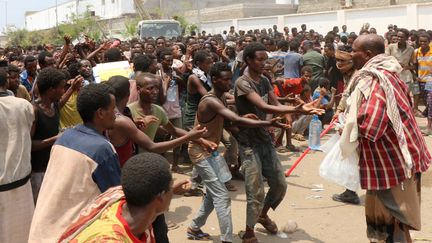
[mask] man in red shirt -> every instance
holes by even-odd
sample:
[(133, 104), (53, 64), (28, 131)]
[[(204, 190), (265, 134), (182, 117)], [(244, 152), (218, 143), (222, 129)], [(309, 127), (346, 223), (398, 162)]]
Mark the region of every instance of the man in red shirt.
[[(354, 67), (359, 70), (352, 78), (351, 82), (358, 83), (350, 98), (351, 102), (346, 112), (347, 119), (346, 124), (341, 136), (340, 144), (343, 158), (354, 152), (359, 152), (360, 183), (362, 188), (367, 190), (365, 200), (367, 235), (371, 242), (394, 242), (395, 240), (403, 242), (411, 242), (409, 229), (420, 230), (420, 192), (421, 174), (429, 168), (432, 159), (412, 112), (407, 85), (400, 79), (399, 74), (402, 68), (395, 58), (384, 54), (385, 49), (384, 40), (377, 35), (361, 35), (353, 44), (352, 54)], [(356, 136), (357, 140), (352, 142)]]

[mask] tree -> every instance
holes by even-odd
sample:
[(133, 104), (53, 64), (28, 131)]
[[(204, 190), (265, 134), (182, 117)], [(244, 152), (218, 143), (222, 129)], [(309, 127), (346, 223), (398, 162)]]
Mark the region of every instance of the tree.
[(133, 18), (131, 19), (129, 18), (125, 20), (124, 24), (125, 28), (123, 32), (122, 30), (122, 35), (127, 38), (131, 38), (137, 35), (137, 27), (139, 20), (139, 18)]
[(62, 36), (67, 35), (71, 36), (73, 40), (74, 39), (78, 38), (84, 33), (97, 41), (101, 39), (104, 34), (103, 31), (104, 28), (91, 13), (89, 6), (88, 5), (85, 12), (81, 14), (72, 13), (67, 23), (63, 23), (58, 26), (59, 38), (62, 38)]

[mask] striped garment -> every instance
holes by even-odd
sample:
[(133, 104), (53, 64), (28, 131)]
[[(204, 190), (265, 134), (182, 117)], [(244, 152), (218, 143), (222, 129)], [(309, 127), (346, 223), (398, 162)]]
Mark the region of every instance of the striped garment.
[(418, 72), (419, 82), (432, 82), (432, 48), (429, 48), (429, 50), (424, 56), (421, 50), (421, 48), (420, 48), (416, 50), (416, 58), (415, 62), (417, 63), (418, 67)]
[[(404, 157), (398, 143), (398, 138), (387, 114), (386, 107), (387, 97), (377, 78), (372, 78), (371, 93), (368, 99), (363, 98), (359, 109), (357, 118), (359, 131), (360, 160), (359, 160), (361, 184), (363, 189), (374, 190), (381, 190), (388, 189), (399, 184), (409, 177), (404, 167)], [(413, 164), (412, 173), (425, 172), (431, 164), (432, 157), (428, 151), (425, 141), (414, 117), (411, 111), (411, 105), (408, 96), (408, 88), (404, 82), (396, 74), (382, 70), (392, 85), (400, 116), (402, 123), (402, 129), (405, 135), (407, 144)]]

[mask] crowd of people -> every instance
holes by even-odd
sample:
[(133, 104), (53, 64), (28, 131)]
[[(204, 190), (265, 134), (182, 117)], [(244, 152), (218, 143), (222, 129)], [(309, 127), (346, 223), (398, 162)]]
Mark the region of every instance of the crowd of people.
[[(391, 242), (402, 239), (410, 243), (409, 229), (420, 230), (420, 196), (421, 174), (429, 168), (432, 159), (425, 142), (425, 136), (432, 136), (432, 31), (403, 29), (390, 24), (387, 32), (381, 36), (366, 23), (358, 33), (347, 31), (347, 26), (335, 27), (324, 36), (302, 24), (300, 29), (285, 27), (281, 33), (276, 27), (237, 32), (234, 27), (215, 36), (204, 32), (167, 40), (163, 37), (126, 41), (114, 40), (98, 43), (88, 38), (74, 45), (70, 37), (65, 35), (63, 47), (47, 44), (41, 46), (0, 48), (0, 206), (0, 242), (168, 242), (168, 225), (164, 217), (173, 195), (202, 196), (203, 200), (186, 232), (187, 239), (208, 240), (210, 235), (201, 230), (210, 214), (215, 209), (218, 218), (221, 242), (233, 242), (230, 191), (238, 190), (230, 181), (236, 179), (244, 180), (246, 195), (246, 212), (245, 229), (240, 235), (244, 243), (259, 242), (253, 230), (258, 222), (270, 233), (276, 235), (279, 226), (267, 216), (270, 209), (275, 210), (284, 198), (288, 186), (277, 152), (301, 152), (291, 140), (307, 141), (309, 124), (316, 114), (325, 126), (343, 115), (346, 119), (345, 127), (340, 131), (342, 154), (359, 153), (360, 186), (367, 191), (365, 200), (367, 235), (371, 242)], [(128, 76), (116, 75), (100, 82), (95, 76), (92, 68), (99, 64), (129, 61), (132, 70)], [(357, 193), (347, 189), (344, 193), (334, 195), (333, 200), (355, 204), (361, 203)], [(191, 179), (174, 183), (171, 173), (182, 173), (184, 169), (180, 162), (193, 166)], [(427, 118), (427, 127), (421, 131), (414, 117)], [(226, 147), (222, 156), (218, 151), (219, 143)], [(270, 190), (264, 192), (265, 182)], [(172, 157), (166, 155), (172, 149)]]

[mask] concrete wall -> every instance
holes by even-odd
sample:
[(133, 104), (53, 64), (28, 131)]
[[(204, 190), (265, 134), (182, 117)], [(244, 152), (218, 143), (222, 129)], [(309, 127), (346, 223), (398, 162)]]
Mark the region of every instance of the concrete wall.
[[(296, 7), (291, 5), (266, 4), (262, 3), (242, 3), (240, 4), (232, 4), (225, 6), (211, 8), (207, 8), (201, 9), (200, 13), (201, 17), (201, 21), (218, 21), (232, 18), (232, 16), (236, 16), (238, 18), (248, 18), (253, 17), (268, 16), (268, 13), (271, 13), (275, 15), (279, 14), (283, 14), (296, 13)], [(198, 14), (196, 10), (184, 12), (185, 17), (191, 22), (197, 22), (197, 16)]]
[[(294, 14), (255, 18), (235, 19), (227, 20), (223, 21), (207, 22), (202, 23), (201, 27), (208, 33), (216, 34), (220, 33), (224, 30), (228, 30), (231, 25), (235, 26), (237, 30), (245, 30), (267, 28), (271, 28), (274, 24), (278, 25), (278, 29), (282, 30), (284, 26), (300, 28), (301, 24), (305, 23), (308, 29), (313, 29), (321, 34), (325, 34), (335, 26), (341, 26), (346, 24), (348, 28), (348, 32), (354, 32), (358, 33), (363, 24), (369, 22), (370, 26), (376, 28), (379, 34), (384, 34), (387, 30), (387, 25), (391, 23), (403, 27), (410, 29), (417, 29), (422, 28), (427, 29), (431, 29), (432, 3), (424, 3), (422, 4), (417, 4), (399, 5), (382, 7), (363, 9), (352, 9), (312, 13)], [(224, 24), (225, 28), (221, 25)]]
[(90, 1), (79, 1), (78, 6), (76, 1), (72, 1), (60, 4), (56, 7), (54, 6), (44, 10), (40, 11), (34, 12), (25, 16), (26, 20), (26, 28), (31, 31), (32, 30), (48, 29), (56, 26), (56, 17), (59, 24), (63, 22), (67, 22), (74, 12), (74, 14), (85, 12), (86, 6), (90, 5)]
[(29, 30), (38, 30), (51, 28), (56, 26), (56, 8), (57, 12), (58, 23), (68, 22), (73, 13), (78, 14), (84, 13), (88, 6), (91, 11), (95, 11), (95, 15), (101, 19), (106, 19), (117, 18), (127, 14), (135, 13), (133, 2), (133, 0), (81, 0), (77, 1), (74, 0), (61, 4), (56, 7), (55, 6), (26, 15), (26, 28)]
[[(344, 4), (346, 0), (299, 0), (299, 8), (298, 13), (305, 13), (326, 11), (339, 10), (344, 9), (345, 5)], [(425, 3), (432, 2), (432, 0), (352, 0), (352, 8), (365, 8), (374, 7), (389, 6), (393, 4), (406, 4)]]

